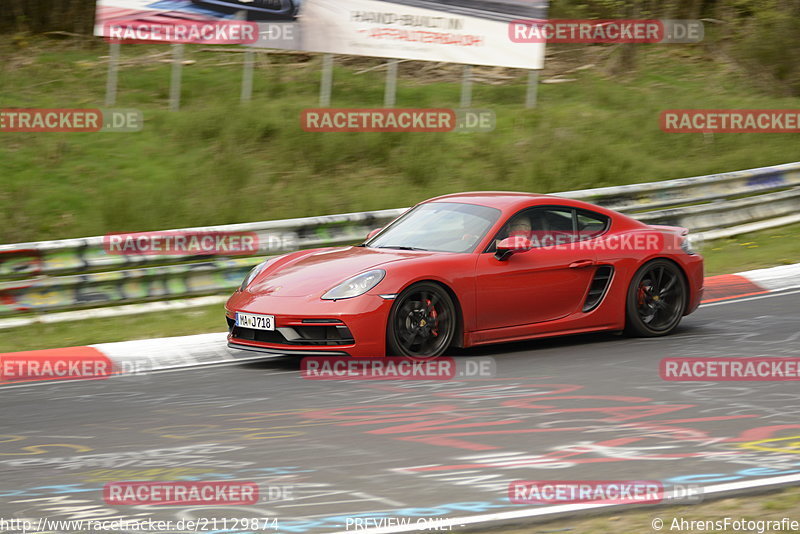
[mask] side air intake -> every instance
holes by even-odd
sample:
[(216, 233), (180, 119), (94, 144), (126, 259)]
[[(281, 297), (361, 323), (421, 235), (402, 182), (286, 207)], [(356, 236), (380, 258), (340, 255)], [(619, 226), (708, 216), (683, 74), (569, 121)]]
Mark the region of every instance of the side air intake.
[(604, 265), (598, 267), (592, 280), (588, 294), (582, 310), (584, 313), (589, 312), (596, 308), (602, 301), (606, 294), (612, 278), (614, 270), (612, 266)]

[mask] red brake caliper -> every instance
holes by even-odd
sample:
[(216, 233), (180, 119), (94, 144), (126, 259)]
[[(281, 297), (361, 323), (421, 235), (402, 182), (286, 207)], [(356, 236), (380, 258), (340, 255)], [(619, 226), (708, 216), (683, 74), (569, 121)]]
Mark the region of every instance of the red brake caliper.
[[(431, 329), (431, 334), (434, 336), (438, 336), (438, 314), (435, 308), (433, 308), (430, 314), (430, 316), (433, 320), (434, 321), (434, 325)], [(431, 302), (432, 301), (428, 300), (426, 302), (429, 307), (431, 306)]]
[(644, 286), (645, 285), (641, 284), (639, 285), (637, 299), (638, 297), (638, 306), (640, 307), (644, 304), (646, 291)]

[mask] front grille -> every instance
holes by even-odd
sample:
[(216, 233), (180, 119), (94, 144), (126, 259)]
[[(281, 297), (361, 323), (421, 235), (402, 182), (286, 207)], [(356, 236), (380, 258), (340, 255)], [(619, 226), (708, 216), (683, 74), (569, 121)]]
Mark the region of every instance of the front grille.
[(267, 343), (282, 344), (286, 344), (286, 339), (279, 331), (265, 331), (247, 328), (234, 327), (232, 333), (232, 337), (240, 339)]
[(296, 346), (330, 346), (353, 345), (355, 341), (349, 329), (343, 325), (322, 325), (287, 327), (281, 327), (274, 331), (267, 331), (238, 327), (233, 324), (233, 320), (227, 317), (229, 328), (233, 338), (279, 345)]

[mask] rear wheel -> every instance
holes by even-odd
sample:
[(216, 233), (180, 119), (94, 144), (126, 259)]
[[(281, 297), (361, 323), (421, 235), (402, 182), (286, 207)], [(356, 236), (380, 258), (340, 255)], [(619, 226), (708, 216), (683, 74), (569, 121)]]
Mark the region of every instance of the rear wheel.
[(626, 308), (626, 333), (637, 336), (652, 337), (670, 334), (680, 323), (687, 301), (687, 285), (682, 271), (672, 262), (665, 260), (654, 260), (641, 267), (633, 277), (628, 290)]
[(389, 317), (388, 340), (392, 354), (418, 358), (434, 358), (444, 353), (451, 343), (455, 335), (457, 318), (455, 306), (449, 294), (439, 285), (427, 282), (421, 282), (408, 288), (399, 295), (395, 302)]

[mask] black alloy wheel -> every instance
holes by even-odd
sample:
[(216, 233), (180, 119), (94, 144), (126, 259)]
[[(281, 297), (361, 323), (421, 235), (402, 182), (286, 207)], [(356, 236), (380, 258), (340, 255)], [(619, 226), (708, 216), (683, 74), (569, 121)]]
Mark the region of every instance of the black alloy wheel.
[(413, 285), (401, 293), (396, 300), (389, 317), (388, 334), (389, 347), (393, 355), (424, 359), (434, 358), (443, 354), (450, 345), (455, 335), (457, 322), (457, 312), (452, 299), (442, 287), (434, 283), (422, 282)]
[(626, 332), (635, 336), (652, 337), (670, 334), (679, 324), (685, 311), (688, 291), (684, 274), (678, 266), (671, 261), (660, 259), (649, 262), (639, 269), (633, 278), (628, 289), (626, 311)]

